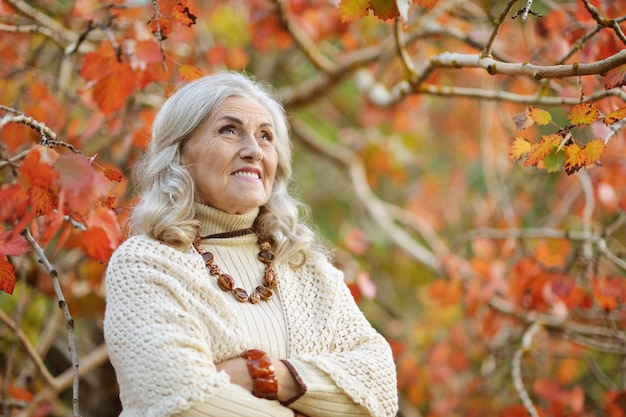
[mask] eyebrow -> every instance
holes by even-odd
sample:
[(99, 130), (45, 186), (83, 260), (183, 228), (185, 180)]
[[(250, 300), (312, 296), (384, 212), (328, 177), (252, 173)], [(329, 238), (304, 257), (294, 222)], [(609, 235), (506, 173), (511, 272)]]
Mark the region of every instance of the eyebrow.
[[(236, 124), (243, 125), (243, 121), (236, 117), (225, 115), (227, 116), (223, 116), (218, 119), (218, 123), (224, 121), (229, 121)], [(263, 122), (257, 127), (268, 127), (272, 128), (274, 126), (269, 122)]]

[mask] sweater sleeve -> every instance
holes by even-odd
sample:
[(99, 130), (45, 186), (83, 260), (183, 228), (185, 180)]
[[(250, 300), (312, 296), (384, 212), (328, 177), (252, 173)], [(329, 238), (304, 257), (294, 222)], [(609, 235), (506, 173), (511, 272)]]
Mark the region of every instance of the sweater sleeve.
[(116, 372), (123, 409), (121, 417), (164, 417), (193, 411), (208, 416), (292, 416), (294, 412), (276, 401), (262, 400), (231, 383), (226, 373), (217, 371), (214, 362), (225, 359), (215, 357), (214, 351), (227, 351), (226, 345), (236, 352), (243, 351), (249, 342), (240, 334), (234, 318), (214, 303), (216, 298), (203, 279), (204, 265), (194, 266), (198, 259), (167, 246), (140, 238), (131, 238), (120, 247), (109, 262), (106, 279), (107, 299), (104, 328), (110, 358)]
[[(370, 324), (358, 307), (343, 279), (343, 274), (329, 264), (325, 267), (314, 267), (304, 272), (305, 279), (300, 281), (292, 290), (287, 289), (285, 297), (299, 307), (290, 312), (288, 319), (293, 335), (294, 352), (289, 361), (306, 387), (306, 393), (288, 406), (311, 417), (371, 416), (376, 417), (391, 417), (396, 415), (398, 407), (396, 372), (389, 344)], [(313, 322), (313, 326), (300, 323)]]
[(293, 417), (295, 412), (276, 401), (271, 401), (255, 397), (248, 391), (237, 385), (231, 384), (218, 393), (208, 401), (197, 405), (176, 415), (175, 417), (233, 417), (237, 416), (246, 417)]

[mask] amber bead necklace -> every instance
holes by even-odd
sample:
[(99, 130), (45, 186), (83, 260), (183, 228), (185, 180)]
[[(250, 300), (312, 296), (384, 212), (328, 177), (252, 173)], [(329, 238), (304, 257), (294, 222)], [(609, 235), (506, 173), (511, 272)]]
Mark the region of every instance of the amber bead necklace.
[(216, 262), (212, 252), (204, 250), (200, 244), (202, 240), (213, 238), (226, 238), (239, 236), (254, 233), (254, 229), (250, 228), (235, 231), (216, 234), (205, 236), (199, 236), (194, 240), (193, 245), (195, 249), (202, 257), (209, 271), (210, 275), (216, 277), (219, 288), (225, 292), (231, 292), (236, 299), (241, 302), (249, 302), (254, 305), (261, 300), (266, 301), (270, 300), (273, 295), (272, 290), (277, 286), (277, 277), (275, 269), (272, 264), (274, 256), (271, 250), (271, 245), (268, 240), (259, 238), (260, 250), (258, 258), (265, 266), (264, 272), (262, 280), (262, 285), (256, 287), (256, 289), (250, 294), (245, 290), (236, 286), (235, 282), (232, 276), (223, 272)]

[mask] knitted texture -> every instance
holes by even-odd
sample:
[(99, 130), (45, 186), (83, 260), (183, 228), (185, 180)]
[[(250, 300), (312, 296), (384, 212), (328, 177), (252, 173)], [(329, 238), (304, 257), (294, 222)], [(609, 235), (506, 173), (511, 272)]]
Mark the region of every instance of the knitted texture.
[[(107, 307), (104, 326), (110, 357), (117, 374), (124, 417), (172, 415), (208, 401), (229, 386), (228, 375), (216, 372), (214, 364), (237, 356), (252, 345), (250, 337), (234, 313), (223, 292), (214, 287), (200, 256), (190, 247), (181, 251), (143, 236), (135, 236), (127, 240), (114, 254), (107, 269)], [(314, 365), (328, 374), (336, 384), (357, 402), (368, 409), (372, 416), (385, 417), (396, 416), (397, 398), (395, 370), (388, 344), (369, 324), (354, 302), (340, 272), (328, 263), (310, 265), (294, 270), (284, 263), (276, 265), (280, 279), (277, 291), (282, 302), (288, 329), (288, 358)]]

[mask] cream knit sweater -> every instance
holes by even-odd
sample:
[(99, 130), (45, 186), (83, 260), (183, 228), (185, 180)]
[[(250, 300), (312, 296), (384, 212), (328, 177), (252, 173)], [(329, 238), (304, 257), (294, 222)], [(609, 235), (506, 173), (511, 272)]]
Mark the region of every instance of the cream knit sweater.
[[(279, 283), (272, 300), (254, 305), (239, 302), (218, 288), (214, 277), (210, 276), (201, 258), (191, 246), (181, 251), (144, 236), (133, 236), (122, 244), (111, 258), (106, 274), (107, 300), (104, 328), (111, 361), (116, 371), (123, 408), (122, 417), (161, 417), (240, 416), (287, 417), (297, 410), (309, 416), (395, 416), (397, 409), (396, 375), (390, 349), (384, 338), (371, 327), (356, 305), (343, 281), (342, 274), (329, 263), (311, 264), (295, 269), (286, 264), (276, 264)], [(287, 407), (278, 402), (256, 398), (248, 391), (230, 382), (227, 373), (216, 371), (214, 364), (235, 357), (248, 348), (262, 349), (274, 358), (288, 360), (306, 386), (306, 393)], [(231, 274), (238, 285), (250, 293), (261, 281), (264, 266), (256, 259), (259, 251), (255, 234), (234, 238), (205, 240), (204, 247), (214, 253), (216, 261), (223, 271)], [(259, 210), (242, 215), (230, 215), (218, 210), (197, 205), (198, 216), (202, 221), (201, 235), (237, 230), (251, 226)]]

